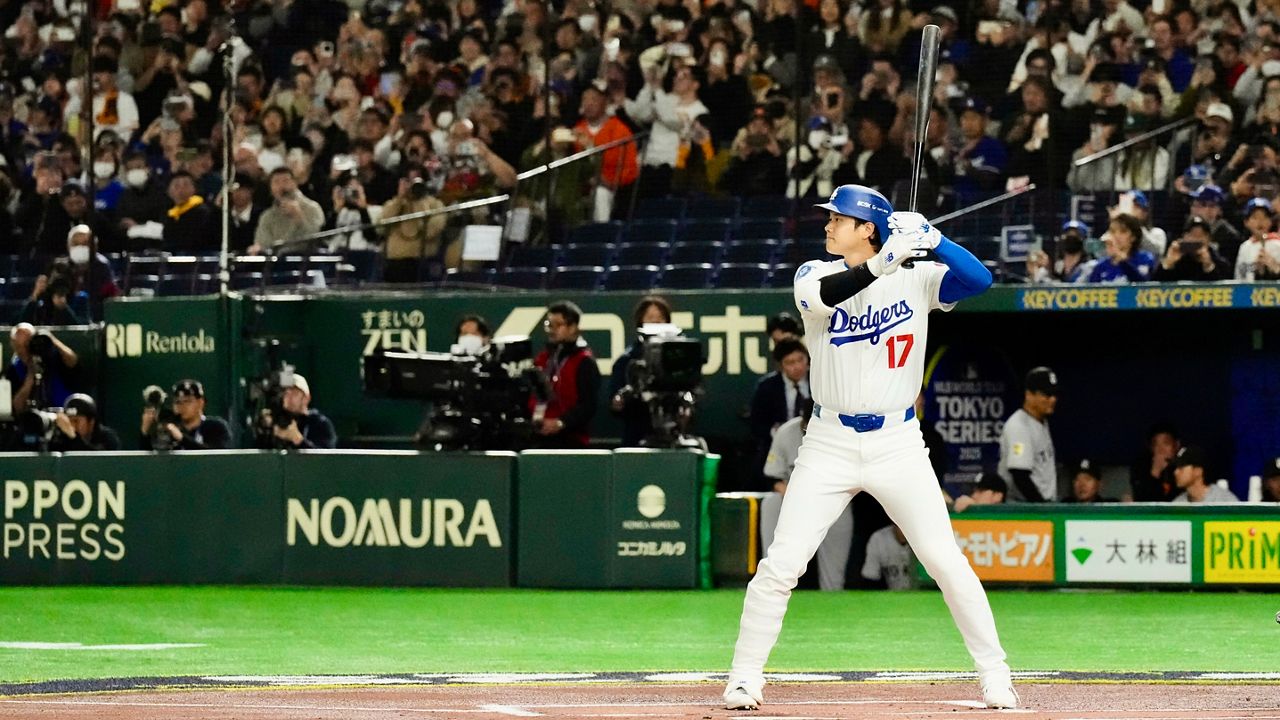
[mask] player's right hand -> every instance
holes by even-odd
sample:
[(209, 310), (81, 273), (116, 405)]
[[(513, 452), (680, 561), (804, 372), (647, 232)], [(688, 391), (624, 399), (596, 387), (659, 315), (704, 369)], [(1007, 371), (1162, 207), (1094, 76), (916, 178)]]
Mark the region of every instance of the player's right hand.
[(868, 270), (877, 277), (892, 274), (905, 262), (912, 262), (922, 259), (928, 255), (930, 248), (928, 241), (918, 235), (911, 235), (895, 233), (890, 235), (889, 240), (885, 242), (878, 254), (870, 258), (866, 263)]

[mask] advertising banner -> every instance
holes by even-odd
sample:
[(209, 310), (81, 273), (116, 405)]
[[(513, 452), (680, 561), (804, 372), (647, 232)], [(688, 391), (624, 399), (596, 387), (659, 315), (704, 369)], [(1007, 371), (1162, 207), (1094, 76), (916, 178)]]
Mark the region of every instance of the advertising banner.
[(923, 422), (932, 424), (946, 443), (948, 473), (942, 480), (962, 492), (969, 492), (969, 484), (984, 470), (994, 470), (999, 460), (999, 440), (1006, 418), (1020, 406), (1020, 382), (1015, 379), (1009, 361), (994, 349), (969, 345), (941, 346), (932, 355), (926, 368)]
[(1237, 521), (1205, 521), (1204, 526), (1204, 555), (1203, 570), (1205, 583), (1280, 583), (1280, 522), (1271, 521), (1241, 520)]
[(1190, 583), (1192, 579), (1191, 547), (1192, 524), (1189, 520), (1171, 521), (1147, 520), (1065, 520), (1066, 580), (1072, 582), (1145, 583)]
[(1054, 523), (1050, 520), (965, 520), (953, 518), (952, 523), (957, 542), (981, 580), (1035, 583), (1054, 583)]

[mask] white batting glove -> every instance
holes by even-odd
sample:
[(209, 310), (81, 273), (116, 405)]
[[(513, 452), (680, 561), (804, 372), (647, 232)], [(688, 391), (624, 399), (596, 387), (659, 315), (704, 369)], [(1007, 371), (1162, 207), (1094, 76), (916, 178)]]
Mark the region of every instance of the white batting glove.
[(866, 261), (866, 265), (869, 271), (877, 277), (892, 274), (905, 262), (919, 260), (927, 256), (931, 248), (926, 241), (914, 235), (908, 235), (894, 232), (878, 253)]
[(889, 216), (888, 223), (893, 235), (900, 233), (917, 236), (922, 240), (928, 243), (930, 249), (936, 248), (942, 239), (941, 233), (929, 223), (927, 219), (920, 213), (905, 211), (896, 211)]

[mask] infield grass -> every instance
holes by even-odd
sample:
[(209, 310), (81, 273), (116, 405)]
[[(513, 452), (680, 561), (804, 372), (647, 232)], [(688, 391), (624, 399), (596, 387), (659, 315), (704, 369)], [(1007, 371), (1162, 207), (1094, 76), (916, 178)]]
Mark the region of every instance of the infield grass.
[[(204, 647), (160, 651), (26, 650), (0, 648), (0, 682), (82, 678), (216, 674), (354, 674), (375, 673), (689, 670), (721, 671), (729, 664), (743, 596), (742, 590), (667, 592), (316, 588), (164, 587), (9, 588), (0, 588), (0, 641), (98, 644), (203, 643)], [(1178, 593), (991, 591), (990, 596), (1003, 641), (1015, 669), (1127, 671), (1165, 670), (1274, 671), (1280, 667), (1280, 598), (1260, 593)], [(970, 662), (938, 592), (820, 592), (796, 593), (769, 670), (968, 670)]]

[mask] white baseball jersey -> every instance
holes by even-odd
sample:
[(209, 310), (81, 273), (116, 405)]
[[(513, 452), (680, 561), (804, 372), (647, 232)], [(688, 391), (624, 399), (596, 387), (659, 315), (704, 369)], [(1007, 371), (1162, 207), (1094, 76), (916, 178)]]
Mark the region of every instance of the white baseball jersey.
[(813, 400), (825, 410), (848, 414), (869, 413), (883, 415), (898, 414), (913, 406), (922, 386), (929, 312), (934, 309), (950, 310), (955, 304), (942, 304), (938, 294), (947, 267), (941, 263), (921, 262), (880, 278), (836, 307), (825, 306), (820, 297), (820, 278), (847, 270), (844, 260), (807, 262), (797, 270), (794, 289), (796, 304), (804, 320), (806, 344), (811, 357), (810, 380)]

